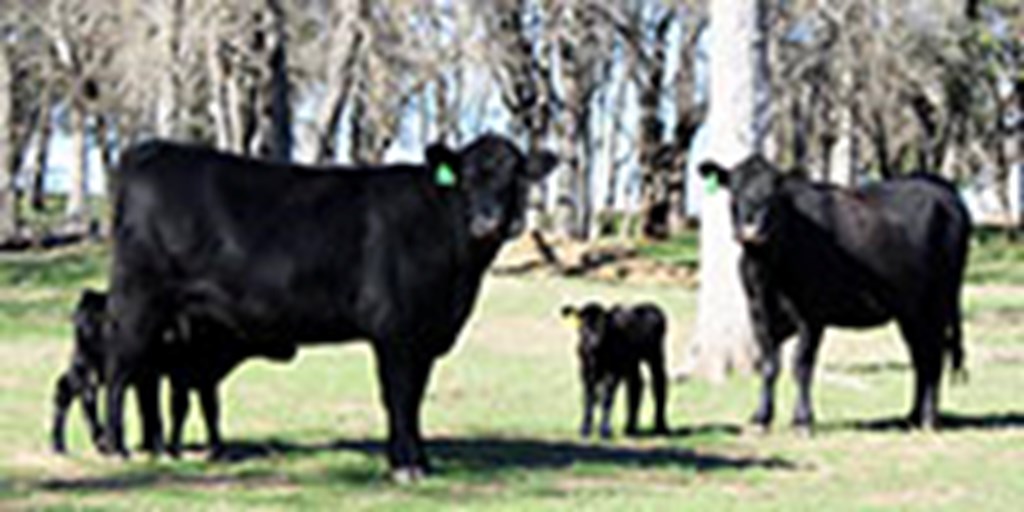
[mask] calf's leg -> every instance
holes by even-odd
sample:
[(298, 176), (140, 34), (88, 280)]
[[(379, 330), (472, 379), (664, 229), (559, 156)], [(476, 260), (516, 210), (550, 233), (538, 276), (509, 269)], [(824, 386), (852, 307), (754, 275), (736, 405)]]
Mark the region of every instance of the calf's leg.
[(627, 396), (627, 418), (625, 432), (627, 435), (634, 436), (639, 433), (637, 423), (643, 389), (643, 381), (638, 367), (636, 367), (626, 376)]
[(583, 400), (583, 413), (580, 428), (580, 433), (581, 437), (585, 438), (590, 436), (592, 431), (593, 417), (593, 410), (596, 405), (597, 397), (596, 384), (592, 382), (584, 381)]
[(823, 330), (822, 326), (810, 325), (805, 325), (800, 327), (799, 339), (794, 356), (794, 375), (798, 389), (798, 396), (794, 412), (793, 423), (796, 428), (809, 432), (814, 420), (812, 397), (812, 381), (814, 368)]
[(74, 378), (73, 370), (70, 370), (60, 377), (55, 388), (54, 399), (55, 412), (54, 413), (51, 434), (51, 445), (54, 452), (62, 453), (66, 452), (65, 431), (66, 418), (67, 412), (79, 390), (78, 381)]
[(81, 400), (82, 406), (88, 426), (93, 444), (97, 449), (100, 447), (103, 436), (103, 429), (100, 423), (97, 407), (97, 395), (98, 387), (92, 384), (86, 383), (81, 392)]
[(661, 355), (649, 362), (649, 370), (651, 375), (654, 404), (654, 433), (663, 435), (669, 433), (669, 429), (667, 419), (667, 410), (666, 406), (668, 390), (668, 382), (667, 373), (663, 357)]
[(601, 416), (599, 428), (599, 435), (606, 440), (612, 436), (611, 419), (615, 396), (619, 383), (620, 378), (616, 376), (607, 377), (602, 383), (601, 392)]

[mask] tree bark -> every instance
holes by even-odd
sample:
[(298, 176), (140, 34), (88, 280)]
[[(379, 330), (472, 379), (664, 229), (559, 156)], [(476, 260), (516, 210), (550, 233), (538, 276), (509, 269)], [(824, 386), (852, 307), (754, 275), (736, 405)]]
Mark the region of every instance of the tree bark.
[(258, 87), (256, 115), (258, 145), (256, 150), (256, 154), (278, 161), (291, 161), (293, 142), (291, 128), (291, 111), (289, 102), (290, 92), (287, 64), (287, 41), (285, 12), (280, 0), (266, 0), (265, 18), (261, 17), (254, 40), (254, 53), (262, 58)]
[(73, 100), (69, 114), (70, 118), (71, 142), (70, 168), (68, 170), (68, 192), (65, 214), (68, 230), (77, 233), (83, 232), (88, 226), (87, 183), (87, 118), (85, 106), (78, 100)]
[(12, 74), (12, 63), (9, 57), (6, 42), (0, 40), (0, 242), (9, 241), (17, 235), (18, 225), (18, 212), (13, 163), (14, 163), (14, 115), (13, 94), (14, 80)]
[[(767, 133), (768, 90), (766, 0), (713, 0), (711, 4), (709, 55), (710, 75), (709, 146), (707, 158), (726, 166), (732, 166), (753, 153), (761, 151)], [(740, 248), (733, 239), (728, 194), (721, 190), (716, 193), (706, 194), (703, 201), (700, 240), (700, 284), (696, 326), (683, 369), (685, 373), (719, 379), (736, 370), (747, 372), (753, 368), (758, 352), (752, 331), (747, 302), (738, 271)]]

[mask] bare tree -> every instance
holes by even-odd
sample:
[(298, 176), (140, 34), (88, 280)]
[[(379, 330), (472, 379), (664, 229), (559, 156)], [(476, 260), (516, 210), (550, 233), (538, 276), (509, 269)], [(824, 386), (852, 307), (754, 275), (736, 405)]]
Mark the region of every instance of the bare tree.
[[(767, 132), (768, 76), (766, 27), (767, 3), (763, 0), (713, 0), (711, 5), (709, 53), (710, 57), (710, 108), (708, 116), (710, 139), (709, 158), (729, 167), (761, 149)], [(720, 378), (731, 370), (749, 371), (758, 355), (738, 270), (740, 248), (732, 237), (728, 194), (723, 190), (715, 191), (712, 184), (702, 203), (700, 288), (698, 295), (697, 321), (684, 372)]]

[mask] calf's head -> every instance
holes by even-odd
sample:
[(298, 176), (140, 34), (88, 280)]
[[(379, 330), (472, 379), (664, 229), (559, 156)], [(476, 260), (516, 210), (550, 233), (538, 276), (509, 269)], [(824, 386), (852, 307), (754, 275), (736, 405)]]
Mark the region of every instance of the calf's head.
[(780, 206), (780, 192), (784, 176), (769, 162), (760, 155), (755, 155), (745, 160), (731, 170), (709, 161), (701, 164), (699, 171), (701, 175), (716, 182), (731, 192), (731, 204), (734, 234), (737, 241), (746, 246), (758, 246), (769, 242), (776, 231), (783, 215)]
[(601, 365), (600, 354), (609, 337), (615, 330), (620, 329), (628, 320), (626, 311), (618, 306), (607, 309), (600, 305), (590, 302), (578, 308), (570, 305), (563, 306), (561, 310), (561, 316), (569, 322), (579, 335), (579, 343), (577, 349), (585, 382), (592, 383), (598, 379)]
[(551, 172), (557, 163), (557, 158), (546, 150), (525, 155), (508, 139), (492, 134), (485, 134), (459, 150), (453, 150), (440, 143), (429, 146), (426, 152), (427, 163), (439, 186), (460, 190), (466, 198), (466, 218), (471, 236), (476, 239), (494, 239), (511, 238), (520, 234), (523, 228), (529, 184), (538, 181)]
[(107, 318), (107, 294), (90, 289), (85, 289), (81, 293), (72, 316), (75, 336), (76, 349), (83, 357), (97, 365), (102, 349), (102, 344)]

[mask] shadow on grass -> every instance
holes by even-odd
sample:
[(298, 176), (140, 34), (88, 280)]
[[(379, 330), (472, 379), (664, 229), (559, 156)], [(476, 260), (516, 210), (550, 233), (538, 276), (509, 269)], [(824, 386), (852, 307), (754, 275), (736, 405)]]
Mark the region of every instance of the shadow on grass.
[[(580, 463), (616, 466), (620, 468), (679, 468), (700, 471), (762, 469), (796, 469), (795, 464), (780, 458), (736, 457), (699, 452), (690, 449), (667, 447), (626, 447), (598, 441), (556, 441), (510, 438), (442, 439), (428, 440), (427, 449), (432, 460), (442, 475), (467, 471), (477, 474), (493, 474), (507, 471), (564, 469)], [(326, 451), (350, 451), (383, 459), (386, 455), (384, 442), (373, 440), (339, 440), (329, 444), (307, 445), (275, 441), (263, 443), (236, 443), (229, 448), (229, 460), (236, 462), (264, 458), (314, 454)]]
[[(798, 467), (791, 462), (777, 457), (766, 458), (724, 455), (673, 447), (629, 447), (600, 442), (583, 442), (484, 437), (468, 439), (435, 439), (427, 442), (428, 452), (439, 476), (460, 479), (499, 478), (507, 472), (568, 469), (577, 464), (611, 465), (615, 469), (648, 468), (675, 469), (703, 472), (729, 470), (792, 470)], [(329, 462), (313, 473), (284, 471), (279, 466), (236, 469), (233, 465), (202, 464), (198, 466), (164, 465), (104, 477), (80, 479), (52, 479), (39, 482), (37, 487), (43, 490), (62, 492), (108, 492), (174, 486), (203, 488), (236, 485), (327, 485), (341, 483), (371, 486), (384, 480), (381, 470), (385, 456), (385, 444), (376, 440), (338, 440), (333, 442), (307, 444), (276, 440), (262, 442), (237, 442), (229, 444), (223, 462), (233, 463), (280, 459), (312, 458), (328, 453), (359, 453), (380, 462), (357, 464), (347, 468), (332, 467)]]
[[(1024, 413), (1009, 412), (1003, 413), (976, 415), (942, 414), (940, 421), (939, 431), (995, 430), (1024, 429)], [(908, 421), (906, 417), (891, 417), (869, 420), (856, 420), (821, 424), (820, 428), (825, 431), (846, 430), (877, 432), (902, 431), (910, 431), (915, 429)]]

